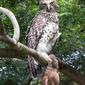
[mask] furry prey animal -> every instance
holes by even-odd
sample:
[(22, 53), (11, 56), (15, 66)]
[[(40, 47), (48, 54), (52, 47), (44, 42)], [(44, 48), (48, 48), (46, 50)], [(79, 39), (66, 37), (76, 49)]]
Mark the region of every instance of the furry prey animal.
[(58, 65), (58, 61), (53, 54), (49, 55), (49, 56), (52, 60), (53, 61), (48, 63), (48, 64), (44, 69), (42, 73), (42, 78), (41, 76), (42, 84), (43, 85), (59, 85), (59, 78)]

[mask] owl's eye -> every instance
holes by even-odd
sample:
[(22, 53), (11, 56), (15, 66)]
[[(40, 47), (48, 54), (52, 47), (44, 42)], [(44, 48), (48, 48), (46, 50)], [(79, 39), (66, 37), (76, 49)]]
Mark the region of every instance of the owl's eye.
[(54, 5), (54, 2), (49, 3), (52, 5)]
[(47, 6), (45, 5), (47, 4), (42, 4), (43, 7)]

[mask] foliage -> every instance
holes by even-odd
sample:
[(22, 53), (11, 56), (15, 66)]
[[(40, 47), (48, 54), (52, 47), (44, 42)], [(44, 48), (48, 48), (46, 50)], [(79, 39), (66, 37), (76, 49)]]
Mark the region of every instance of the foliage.
[[(58, 11), (60, 23), (60, 31), (62, 34), (58, 42), (55, 46), (53, 50), (53, 53), (57, 54), (56, 55), (61, 57), (67, 63), (71, 65), (75, 68), (79, 70), (84, 76), (85, 74), (85, 55), (85, 1), (83, 0), (57, 0), (58, 2)], [(15, 15), (16, 16), (20, 26), (21, 33), (20, 42), (24, 43), (25, 45), (25, 33), (28, 25), (36, 13), (39, 9), (36, 0), (0, 0), (0, 6), (10, 9)], [(27, 75), (25, 63), (24, 64), (23, 60), (13, 59), (0, 59), (0, 85), (24, 85), (24, 81), (25, 83), (27, 80)], [(1, 18), (8, 35), (12, 36), (13, 34), (12, 26), (10, 21), (5, 15), (1, 14), (0, 13), (0, 18)], [(76, 84), (67, 78), (62, 74), (61, 77), (61, 85), (64, 85), (65, 82), (65, 85), (76, 85)], [(5, 44), (1, 42), (0, 43), (0, 47), (5, 47)]]
[(26, 79), (26, 75), (27, 75), (26, 71), (26, 67), (23, 61), (22, 61), (18, 59), (0, 59), (0, 85), (23, 85), (24, 83), (24, 79)]
[[(64, 58), (62, 59), (68, 62), (66, 63), (70, 63), (73, 65), (76, 64), (78, 68), (80, 64), (77, 63), (77, 65), (76, 62), (77, 61), (79, 62), (81, 58), (85, 59), (85, 53), (84, 55), (85, 51), (85, 23), (84, 25), (85, 17), (85, 11), (84, 2), (82, 3), (84, 4), (77, 2), (79, 1), (73, 0), (60, 0), (58, 1), (59, 5), (59, 12), (60, 26), (60, 30), (62, 34), (59, 41), (58, 45), (56, 45), (53, 51), (55, 53), (62, 58)], [(82, 68), (84, 68), (81, 66), (85, 63), (84, 62), (83, 59), (81, 65), (80, 67)]]

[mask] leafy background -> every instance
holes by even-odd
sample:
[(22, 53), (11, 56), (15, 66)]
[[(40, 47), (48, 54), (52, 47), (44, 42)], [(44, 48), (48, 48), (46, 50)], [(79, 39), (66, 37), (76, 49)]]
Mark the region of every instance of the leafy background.
[[(62, 34), (58, 42), (54, 47), (53, 49), (53, 53), (58, 56), (67, 63), (78, 70), (84, 75), (85, 75), (85, 1), (83, 0), (58, 0), (58, 10), (60, 25), (60, 31)], [(25, 33), (27, 29), (27, 27), (30, 23), (30, 22), (35, 15), (39, 9), (38, 4), (36, 0), (0, 0), (0, 6), (4, 7), (11, 10), (15, 15), (17, 19), (20, 26), (21, 33), (20, 40), (24, 45), (25, 43)], [(25, 63), (23, 59), (18, 59), (14, 58), (12, 59), (8, 59), (0, 58), (0, 85), (25, 85), (25, 81), (26, 83), (28, 78), (27, 74), (28, 75), (26, 71), (26, 67)], [(13, 29), (12, 25), (10, 21), (4, 14), (0, 13), (0, 18), (2, 21), (4, 25), (4, 29), (5, 28), (8, 35), (11, 36), (13, 35)], [(77, 84), (65, 75), (61, 73), (60, 76), (60, 85), (79, 85)], [(0, 47), (4, 48), (8, 46), (5, 43), (1, 42), (0, 42)], [(36, 81), (35, 79), (33, 83), (37, 82)], [(36, 84), (31, 84), (34, 85)], [(40, 83), (38, 84), (40, 85)]]

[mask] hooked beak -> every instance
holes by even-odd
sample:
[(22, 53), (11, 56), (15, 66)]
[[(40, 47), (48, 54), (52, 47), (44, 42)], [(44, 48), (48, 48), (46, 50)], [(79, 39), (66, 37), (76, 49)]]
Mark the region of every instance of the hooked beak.
[(48, 4), (47, 7), (47, 11), (50, 12), (51, 6), (50, 8), (50, 4)]

